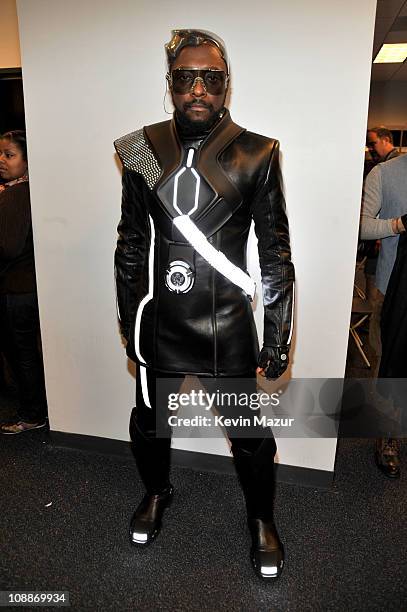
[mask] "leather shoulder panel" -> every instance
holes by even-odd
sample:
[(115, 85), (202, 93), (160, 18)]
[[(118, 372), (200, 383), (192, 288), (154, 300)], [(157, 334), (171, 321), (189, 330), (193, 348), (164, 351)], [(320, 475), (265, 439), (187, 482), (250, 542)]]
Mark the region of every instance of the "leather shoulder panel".
[(263, 158), (268, 160), (274, 148), (279, 145), (279, 141), (273, 138), (270, 138), (250, 131), (246, 131), (238, 136), (237, 142), (250, 155), (255, 155), (256, 159), (259, 160)]
[(236, 185), (244, 196), (252, 198), (257, 189), (269, 178), (269, 174), (272, 169), (271, 159), (277, 154), (278, 159), (278, 150), (279, 144), (277, 140), (270, 138), (251, 132), (245, 131), (238, 136), (226, 150), (224, 150), (220, 157), (220, 163), (228, 174), (233, 183)]
[(121, 161), (124, 167), (137, 172), (142, 175), (150, 189), (153, 189), (161, 175), (161, 168), (149, 145), (145, 138), (143, 128), (134, 132), (128, 134), (114, 141), (114, 145)]

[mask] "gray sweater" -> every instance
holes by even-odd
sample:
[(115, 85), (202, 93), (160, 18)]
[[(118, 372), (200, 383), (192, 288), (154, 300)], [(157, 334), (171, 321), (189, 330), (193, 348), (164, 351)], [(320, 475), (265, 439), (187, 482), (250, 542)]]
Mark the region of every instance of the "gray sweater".
[(402, 155), (387, 162), (381, 163), (374, 167), (366, 178), (363, 195), (360, 234), (362, 239), (368, 240), (377, 239), (383, 239), (379, 255), (376, 273), (376, 287), (385, 294), (396, 256), (399, 235), (393, 232), (390, 220), (407, 213), (407, 155)]

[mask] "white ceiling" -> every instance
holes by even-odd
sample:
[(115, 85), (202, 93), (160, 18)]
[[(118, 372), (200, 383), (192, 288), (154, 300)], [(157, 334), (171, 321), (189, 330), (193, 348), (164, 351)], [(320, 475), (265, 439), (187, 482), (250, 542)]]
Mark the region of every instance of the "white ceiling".
[[(375, 58), (383, 43), (390, 43), (407, 42), (407, 0), (378, 0), (377, 5), (376, 19), (373, 49), (373, 59)], [(404, 63), (386, 64), (372, 64), (371, 81), (407, 81), (407, 59)]]

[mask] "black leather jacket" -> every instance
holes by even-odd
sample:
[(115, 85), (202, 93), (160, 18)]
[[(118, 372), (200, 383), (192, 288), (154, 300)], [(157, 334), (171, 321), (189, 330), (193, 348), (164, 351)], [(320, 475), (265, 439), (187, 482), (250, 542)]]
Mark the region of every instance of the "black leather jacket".
[[(184, 214), (194, 200), (193, 176), (186, 188), (192, 194), (189, 203), (184, 203), (185, 185), (181, 185), (181, 176), (176, 177), (188, 154), (179, 138), (174, 120), (146, 127), (114, 141), (123, 166), (122, 216), (118, 229), (119, 237), (115, 258), (119, 318), (123, 334), (128, 341), (128, 355), (154, 369), (165, 372), (191, 373), (215, 376), (233, 376), (255, 371), (259, 348), (250, 300), (240, 287), (218, 272), (189, 245), (173, 224), (173, 218), (179, 214), (174, 208), (174, 181), (178, 180)], [(200, 189), (196, 209), (190, 217), (215, 248), (241, 269), (246, 270), (246, 245), (252, 218), (255, 225), (262, 278), (264, 313), (264, 344), (268, 346), (287, 346), (291, 336), (294, 271), (290, 258), (289, 232), (280, 178), (278, 141), (249, 132), (233, 123), (227, 111), (195, 152), (193, 167), (200, 176)], [(186, 261), (194, 280), (192, 287), (185, 293), (171, 292), (166, 284), (170, 262), (174, 260)], [(154, 245), (150, 253), (153, 236)]]

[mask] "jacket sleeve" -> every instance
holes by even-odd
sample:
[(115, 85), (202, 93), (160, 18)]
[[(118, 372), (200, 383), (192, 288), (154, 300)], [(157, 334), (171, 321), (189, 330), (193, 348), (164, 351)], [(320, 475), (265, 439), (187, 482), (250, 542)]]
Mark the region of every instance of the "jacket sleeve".
[(122, 212), (118, 230), (119, 235), (115, 255), (115, 271), (118, 313), (122, 334), (129, 341), (128, 350), (129, 356), (134, 356), (134, 327), (137, 309), (141, 300), (148, 292), (148, 256), (150, 244), (150, 228), (147, 209), (143, 197), (143, 180), (136, 172), (124, 168), (122, 183)]
[(291, 258), (288, 222), (286, 214), (279, 160), (279, 142), (274, 140), (274, 144), (262, 184), (258, 190), (252, 206), (252, 211), (257, 239), (262, 282), (264, 313), (264, 346), (283, 347), (290, 345), (291, 337), (293, 311), (294, 269)]
[(366, 177), (363, 190), (360, 230), (360, 238), (363, 240), (374, 240), (396, 235), (392, 228), (391, 219), (379, 219), (377, 217), (382, 207), (382, 196), (383, 198), (381, 164), (377, 164)]
[(28, 183), (13, 186), (6, 189), (0, 194), (0, 259), (7, 261), (12, 261), (19, 257), (24, 249), (28, 237), (31, 229), (31, 218), (30, 199)]

